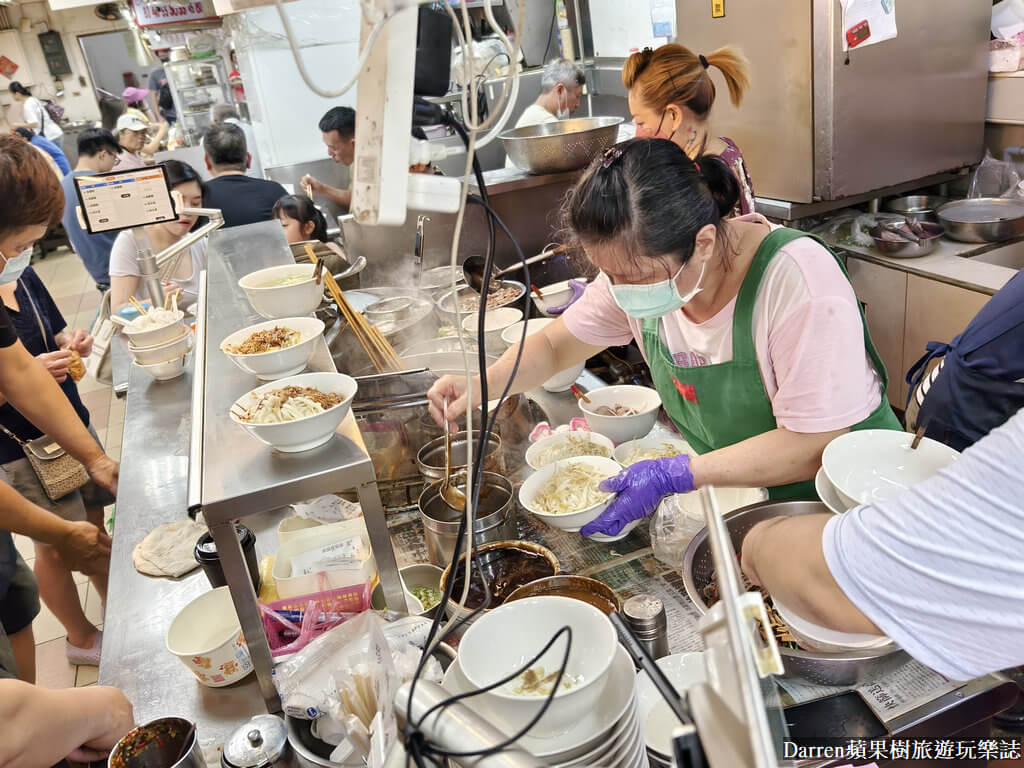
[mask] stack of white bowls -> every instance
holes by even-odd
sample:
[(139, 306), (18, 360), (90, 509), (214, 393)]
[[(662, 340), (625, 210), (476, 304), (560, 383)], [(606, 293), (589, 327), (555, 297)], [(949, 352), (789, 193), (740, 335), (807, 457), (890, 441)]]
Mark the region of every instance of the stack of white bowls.
[[(571, 682), (556, 693), (543, 717), (517, 743), (552, 768), (581, 768), (592, 766), (607, 768), (647, 768), (648, 763), (637, 712), (635, 671), (630, 657), (618, 644), (614, 628), (603, 613), (589, 604), (566, 597), (546, 596), (522, 599), (500, 606), (474, 622), (460, 642), (458, 661), (449, 667), (442, 686), (452, 694), (470, 693), (508, 676), (536, 654), (562, 626), (572, 627), (572, 639), (565, 679)], [(515, 694), (516, 681), (462, 701), (508, 736), (513, 736), (538, 713), (544, 701), (544, 696)], [(530, 668), (547, 675), (559, 670), (566, 648), (564, 635)]]
[[(672, 768), (672, 733), (679, 723), (646, 672), (641, 671), (637, 677), (637, 701), (638, 717), (650, 764), (656, 768)], [(684, 694), (689, 688), (706, 681), (707, 677), (703, 653), (684, 653), (663, 657), (657, 661), (658, 666), (679, 693)]]
[(161, 381), (176, 378), (184, 372), (193, 343), (193, 336), (190, 329), (183, 323), (184, 313), (180, 309), (175, 313), (176, 319), (168, 324), (143, 330), (135, 330), (132, 323), (125, 326), (123, 332), (129, 341), (128, 345), (135, 363), (153, 378)]

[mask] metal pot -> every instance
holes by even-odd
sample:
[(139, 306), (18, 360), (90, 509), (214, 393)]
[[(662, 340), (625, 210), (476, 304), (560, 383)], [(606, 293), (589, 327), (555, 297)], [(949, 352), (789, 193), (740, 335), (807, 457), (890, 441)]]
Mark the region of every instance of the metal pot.
[(958, 241), (974, 243), (989, 243), (1000, 242), (1024, 236), (1024, 201), (1010, 198), (973, 198), (951, 202), (940, 207), (937, 212), (940, 221), (945, 228), (947, 236)]
[[(783, 648), (779, 648), (787, 677), (801, 678), (813, 684), (832, 686), (851, 686), (883, 676), (905, 663), (910, 657), (894, 643), (874, 649), (830, 654)], [(828, 513), (828, 508), (824, 504), (814, 501), (770, 501), (733, 510), (723, 516), (735, 551), (740, 553), (745, 535), (758, 522), (776, 517)], [(692, 540), (685, 553), (682, 574), (687, 595), (702, 614), (708, 610), (702, 590), (710, 583), (714, 567), (706, 528), (702, 528)]]
[[(462, 513), (450, 507), (439, 495), (440, 479), (427, 487), (420, 496), (418, 506), (430, 562), (440, 567), (449, 566), (454, 552)], [(477, 543), (504, 540), (515, 534), (512, 513), (515, 495), (512, 484), (504, 477), (496, 473), (484, 472), (478, 508), (474, 522), (474, 536)], [(451, 483), (467, 494), (464, 471), (452, 474)]]
[(887, 201), (883, 206), (886, 211), (899, 214), (917, 221), (928, 222), (938, 222), (937, 209), (949, 202), (951, 198), (935, 195), (912, 195), (895, 198)]
[[(883, 231), (880, 225), (871, 228), (869, 232), (877, 249), (889, 256), (901, 258), (912, 258), (927, 255), (936, 249), (944, 233), (943, 225), (933, 222), (922, 221), (917, 224), (923, 231), (929, 234), (925, 237), (919, 237), (917, 242), (899, 239), (890, 239), (883, 237)], [(905, 223), (897, 223), (895, 225), (905, 232), (910, 230)]]
[[(449, 290), (442, 294), (435, 304), (437, 314), (443, 324), (454, 327), (456, 324), (457, 318), (452, 300), (453, 291)], [(512, 280), (502, 280), (500, 287), (513, 287), (517, 289), (516, 295), (508, 300), (488, 306), (488, 309), (510, 306), (525, 309), (526, 286), (520, 282)], [(460, 299), (468, 296), (481, 298), (472, 288), (466, 286), (455, 291)], [(461, 312), (462, 317), (477, 311), (475, 310)]]
[(293, 765), (285, 722), (279, 717), (267, 714), (255, 716), (237, 729), (226, 740), (222, 748), (221, 763), (222, 768), (289, 768)]
[[(422, 447), (416, 456), (416, 463), (425, 483), (429, 484), (442, 479), (444, 474), (445, 437), (441, 436), (432, 440)], [(501, 439), (498, 435), (491, 435), (488, 440), (488, 447), (484, 462), (484, 471), (503, 475), (506, 472)], [(453, 474), (457, 471), (465, 472), (467, 451), (467, 432), (463, 430), (452, 435), (452, 453), (451, 457)], [(474, 430), (472, 440), (474, 453), (478, 447), (479, 431)]]
[(177, 717), (168, 717), (155, 720), (133, 729), (117, 743), (111, 751), (107, 763), (109, 768), (207, 768), (199, 745), (196, 730), (189, 720)]

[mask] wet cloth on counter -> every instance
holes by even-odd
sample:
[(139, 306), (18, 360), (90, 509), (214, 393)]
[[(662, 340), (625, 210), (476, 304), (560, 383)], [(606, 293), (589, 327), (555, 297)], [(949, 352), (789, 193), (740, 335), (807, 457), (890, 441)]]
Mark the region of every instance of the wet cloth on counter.
[(208, 530), (204, 522), (188, 519), (161, 525), (148, 534), (133, 550), (133, 564), (140, 573), (153, 576), (179, 577), (200, 566), (194, 556), (194, 550), (197, 540)]

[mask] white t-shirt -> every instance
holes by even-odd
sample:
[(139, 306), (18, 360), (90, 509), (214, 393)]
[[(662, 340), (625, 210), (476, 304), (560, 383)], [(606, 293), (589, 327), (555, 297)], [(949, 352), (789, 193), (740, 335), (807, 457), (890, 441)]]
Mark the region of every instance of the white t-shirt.
[(888, 502), (862, 506), (830, 520), (823, 533), (824, 554), (832, 575), (848, 598), (887, 635), (916, 659), (953, 680), (969, 680), (986, 673), (1024, 664), (1024, 439), (1024, 409), (965, 452), (951, 466)]
[[(854, 290), (831, 254), (811, 238), (800, 238), (785, 245), (767, 267), (756, 296), (752, 320), (755, 351), (761, 375), (778, 427), (800, 433), (821, 433), (849, 427), (868, 417), (881, 403), (881, 382), (865, 348), (863, 327)], [(695, 323), (681, 310), (660, 318), (660, 334), (675, 364), (686, 369), (732, 361), (732, 329), (736, 302), (735, 298), (705, 322)], [(588, 287), (581, 298), (562, 314), (567, 328), (577, 339), (595, 346), (619, 346), (636, 339), (643, 352), (641, 322), (626, 315), (612, 297), (610, 280), (602, 274)], [(755, 213), (734, 220), (768, 222)]]
[[(514, 128), (519, 128), (558, 121), (557, 117), (545, 108), (535, 103), (533, 103), (525, 109), (516, 123)], [(506, 160), (506, 167), (511, 168), (516, 167), (508, 157)]]
[[(37, 98), (29, 96), (22, 105), (24, 122), (41, 126), (42, 133), (45, 138), (58, 144), (63, 136), (63, 132), (59, 125), (46, 113), (43, 105)], [(37, 134), (41, 131), (36, 129)]]
[[(109, 271), (110, 277), (123, 276), (140, 276), (137, 260), (138, 248), (133, 234), (129, 229), (119, 233), (111, 249)], [(198, 296), (199, 273), (207, 267), (208, 260), (207, 251), (207, 239), (203, 238), (190, 247), (188, 254), (181, 254), (182, 258), (191, 258), (192, 274), (186, 279), (173, 279), (169, 280), (182, 288), (182, 294), (178, 300), (179, 307), (189, 306), (195, 302)], [(139, 292), (145, 294), (145, 286), (140, 283)]]

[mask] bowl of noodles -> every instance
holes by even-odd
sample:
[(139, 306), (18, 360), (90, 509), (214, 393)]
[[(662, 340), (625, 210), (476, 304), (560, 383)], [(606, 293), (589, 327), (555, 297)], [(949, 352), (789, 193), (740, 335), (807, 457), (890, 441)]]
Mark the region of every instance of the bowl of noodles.
[(308, 317), (293, 317), (256, 324), (240, 330), (226, 337), (220, 344), (220, 349), (239, 369), (268, 381), (300, 373), (304, 370), (316, 348), (315, 342), (323, 333), (325, 325), (320, 319)]
[(314, 265), (308, 263), (282, 265), (258, 270), (242, 277), (238, 282), (256, 312), (265, 318), (274, 319), (311, 314), (319, 307), (323, 298), (323, 285), (316, 282), (313, 277)]
[(612, 459), (598, 456), (580, 456), (554, 462), (537, 471), (524, 482), (520, 490), (520, 502), (525, 509), (547, 524), (566, 531), (575, 532), (598, 517), (606, 508), (614, 497), (613, 493), (601, 491), (598, 487), (601, 481), (618, 474), (622, 467)]
[(344, 374), (329, 372), (317, 372), (288, 377), (261, 386), (247, 393), (234, 402), (230, 410), (231, 419), (258, 440), (281, 452), (291, 453), (309, 450), (328, 442), (349, 411), (358, 386), (354, 379)]

